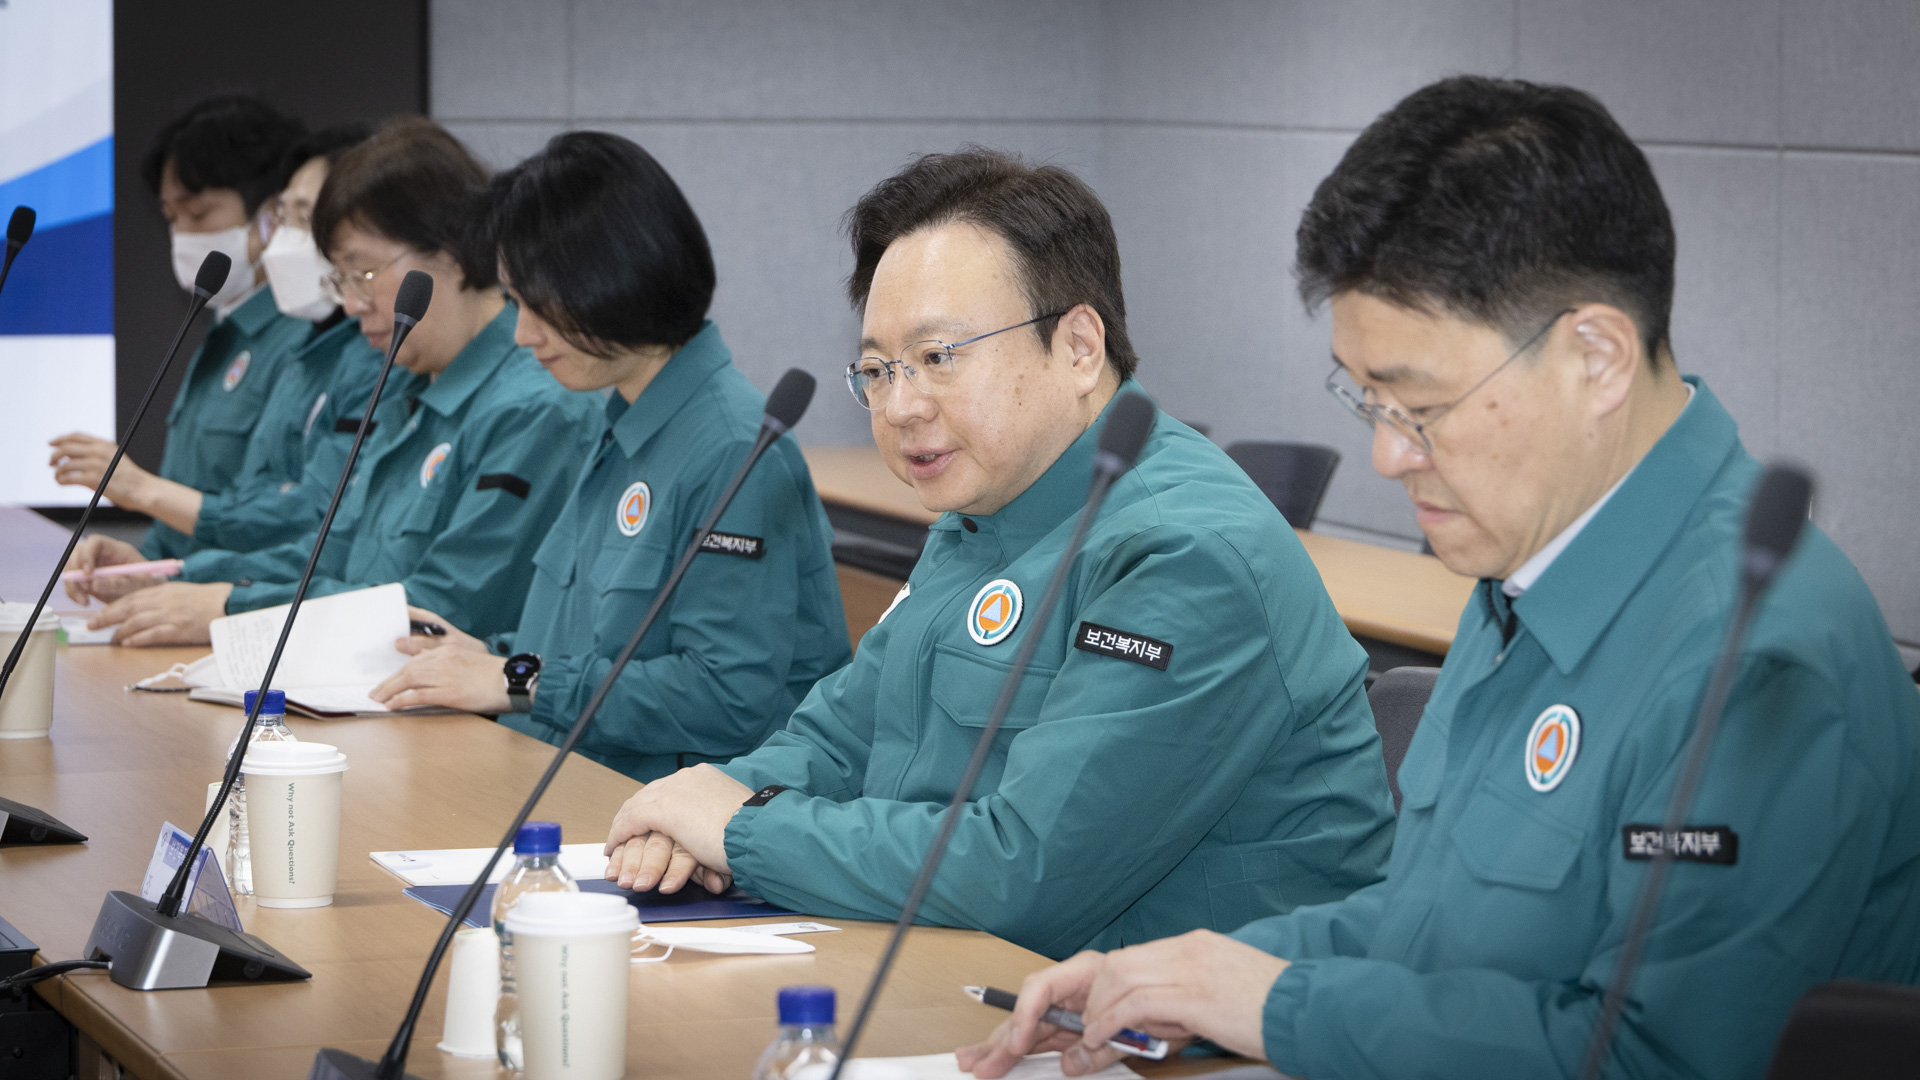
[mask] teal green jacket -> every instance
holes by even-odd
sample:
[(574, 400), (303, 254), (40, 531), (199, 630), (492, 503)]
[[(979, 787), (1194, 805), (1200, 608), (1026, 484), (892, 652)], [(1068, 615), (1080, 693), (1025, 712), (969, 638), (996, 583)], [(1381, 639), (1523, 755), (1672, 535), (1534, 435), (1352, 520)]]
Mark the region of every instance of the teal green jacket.
[(941, 515), (906, 587), (847, 668), (825, 678), (764, 747), (721, 768), (753, 789), (779, 784), (791, 789), (734, 815), (724, 835), (728, 860), (742, 888), (796, 910), (837, 918), (896, 918), (1022, 639), (1043, 635), (921, 913), (932, 924), (983, 929), (1051, 957), (1136, 943), (1201, 927), (1230, 930), (1259, 914), (1335, 899), (1380, 879), (1394, 826), (1380, 746), (1364, 691), (1366, 656), (1344, 627), (1297, 537), (1248, 477), (1208, 440), (1163, 413), (1135, 468), (1116, 482), (1077, 560), (1055, 615), (1042, 626), (1034, 613), (1088, 491), (1098, 425), (1082, 436), (1028, 489), (992, 516)]
[[(312, 323), (280, 314), (270, 287), (263, 286), (224, 318), (217, 320), (191, 358), (169, 409), (167, 438), (158, 475), (211, 495), (232, 489), (239, 478), (251, 439), (289, 355), (311, 335)], [(196, 539), (156, 520), (149, 529), (140, 549), (148, 559), (181, 558), (205, 545)]]
[[(797, 445), (785, 435), (765, 452), (612, 691), (580, 745), (580, 753), (645, 782), (702, 761), (724, 761), (751, 751), (784, 722), (817, 680), (847, 663), (851, 655), (831, 547), (832, 533)], [(495, 642), (500, 651), (538, 653), (543, 661), (531, 714), (500, 717), (510, 727), (557, 744), (573, 724), (757, 437), (766, 401), (734, 366), (717, 328), (710, 322), (670, 360), (630, 408), (617, 393), (609, 397), (601, 443), (534, 559), (536, 574), (517, 633)]]
[[(192, 538), (199, 547), (249, 552), (298, 538), (318, 526), (352, 437), (337, 430), (327, 407), (335, 394), (347, 393), (351, 407), (362, 410), (384, 357), (361, 337), (357, 320), (348, 319), (313, 334), (287, 357), (248, 442), (239, 474), (228, 490), (204, 495)], [(324, 485), (302, 483), (309, 463), (321, 458), (328, 464)]]
[[(1738, 588), (1737, 555), (1745, 500), (1761, 469), (1739, 443), (1734, 421), (1702, 383), (1678, 420), (1513, 608), (1519, 622), (1507, 644), (1486, 585), (1469, 606), (1398, 776), (1404, 800), (1387, 880), (1345, 900), (1250, 924), (1235, 936), (1293, 962), (1271, 987), (1264, 1009), (1264, 1047), (1279, 1070), (1318, 1079), (1573, 1077), (1589, 1040), (1716, 653), (1721, 649)], [(1759, 1077), (1795, 998), (1835, 977), (1912, 982), (1920, 956), (1920, 705), (1872, 596), (1846, 557), (1812, 524), (1753, 621), (1707, 774), (1683, 831), (1649, 949), (1634, 981), (1607, 1075), (1614, 1077)], [(1541, 715), (1563, 705), (1579, 717), (1570, 763), (1534, 776), (1530, 737), (1541, 723), (1546, 763), (1566, 755)]]
[[(405, 585), (409, 602), (436, 611), (469, 633), (485, 637), (515, 626), (531, 580), (533, 553), (564, 502), (571, 480), (585, 457), (587, 418), (599, 403), (594, 396), (566, 391), (512, 340), (517, 310), (510, 303), (433, 381), (397, 369), (389, 381), (313, 580), (312, 597), (397, 581)], [(184, 575), (189, 581), (234, 581), (227, 609), (232, 613), (289, 602), (313, 541), (313, 534), (250, 554), (208, 550), (188, 557)]]

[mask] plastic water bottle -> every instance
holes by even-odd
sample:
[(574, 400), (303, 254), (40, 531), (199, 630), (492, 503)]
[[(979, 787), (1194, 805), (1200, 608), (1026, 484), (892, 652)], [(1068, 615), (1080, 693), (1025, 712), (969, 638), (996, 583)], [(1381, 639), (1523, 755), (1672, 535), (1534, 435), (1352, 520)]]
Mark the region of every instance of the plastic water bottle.
[(754, 1080), (825, 1080), (838, 1058), (839, 1047), (834, 1028), (835, 1014), (835, 991), (828, 986), (801, 985), (785, 987), (778, 992), (779, 1035), (763, 1054), (753, 1074)]
[[(242, 773), (237, 779), (229, 794), (229, 831), (227, 864), (230, 869), (231, 891), (236, 895), (252, 895), (252, 888), (246, 782)], [(298, 741), (285, 722), (285, 692), (280, 690), (268, 690), (265, 702), (256, 718), (249, 744), (272, 741)], [(250, 711), (259, 692), (255, 690), (247, 690), (244, 697), (245, 708)], [(229, 756), (233, 754), (238, 742), (236, 735), (235, 747), (230, 747)]]
[(523, 1070), (524, 1062), (519, 1024), (519, 1009), (515, 988), (511, 934), (505, 929), (505, 916), (520, 899), (529, 893), (553, 891), (578, 892), (578, 886), (559, 862), (561, 830), (557, 823), (530, 821), (521, 826), (514, 841), (515, 865), (496, 888), (491, 911), (492, 923), (500, 942), (501, 991), (496, 1013), (497, 1054), (501, 1065), (514, 1070)]

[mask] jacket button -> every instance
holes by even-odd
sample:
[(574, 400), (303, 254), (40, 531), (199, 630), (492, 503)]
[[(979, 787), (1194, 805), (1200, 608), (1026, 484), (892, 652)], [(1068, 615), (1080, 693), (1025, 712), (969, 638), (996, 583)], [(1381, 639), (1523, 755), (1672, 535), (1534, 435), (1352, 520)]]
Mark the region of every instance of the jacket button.
[(962, 526), (968, 533), (974, 533), (978, 531), (978, 525), (970, 518), (962, 516), (961, 521)]

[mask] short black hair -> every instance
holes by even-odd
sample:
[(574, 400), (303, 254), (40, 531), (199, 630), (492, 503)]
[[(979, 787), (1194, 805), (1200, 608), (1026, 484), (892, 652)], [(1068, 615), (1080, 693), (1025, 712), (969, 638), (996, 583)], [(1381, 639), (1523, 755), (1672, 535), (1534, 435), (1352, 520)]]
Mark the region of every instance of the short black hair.
[(348, 150), (367, 140), (372, 134), (373, 128), (366, 123), (352, 122), (328, 126), (311, 132), (295, 142), (287, 154), (285, 170), (289, 183), (293, 174), (306, 164), (316, 158), (325, 158), (330, 165), (338, 160)]
[(1645, 156), (1595, 97), (1570, 87), (1482, 77), (1454, 77), (1428, 85), (1405, 98), (1367, 127), (1317, 189), (1298, 226), (1295, 273), (1309, 311), (1335, 294), (1356, 290), (1409, 308), (1438, 309), (1499, 330), (1516, 346), (1556, 312), (1586, 302), (1612, 303), (1636, 319), (1651, 366), (1668, 350), (1676, 242), (1668, 208)]
[[(1084, 302), (1104, 320), (1107, 358), (1122, 380), (1132, 377), (1138, 362), (1126, 329), (1118, 245), (1109, 213), (1091, 188), (1073, 173), (1059, 166), (1031, 166), (1016, 155), (971, 145), (952, 154), (925, 154), (867, 192), (847, 214), (844, 222), (856, 263), (848, 282), (849, 297), (857, 308), (865, 304), (878, 262), (893, 242), (919, 230), (957, 223), (973, 223), (1002, 237), (1012, 250), (1032, 316), (1054, 315)], [(1058, 320), (1049, 318), (1035, 324), (1034, 331), (1044, 345), (1050, 342)]]
[(435, 122), (418, 116), (393, 120), (334, 160), (313, 212), (313, 236), (322, 254), (331, 254), (336, 229), (347, 222), (423, 253), (444, 252), (459, 265), (467, 289), (481, 289), (497, 285), (497, 268), (491, 251), (478, 242), (476, 223), (483, 211), (488, 172), (462, 143)]
[(202, 100), (162, 128), (150, 144), (141, 164), (141, 176), (150, 190), (158, 196), (164, 169), (170, 161), (181, 184), (192, 194), (211, 189), (231, 189), (239, 192), (247, 213), (252, 216), (265, 201), (283, 189), (293, 170), (286, 167), (286, 152), (305, 135), (304, 124), (252, 96), (225, 95)]
[(601, 132), (569, 132), (553, 137), (543, 150), (493, 178), (486, 232), (513, 289), (527, 306), (582, 351), (605, 358), (621, 347), (683, 344), (701, 330), (717, 281), (709, 241), (695, 212), (671, 176), (644, 148), (625, 138)]

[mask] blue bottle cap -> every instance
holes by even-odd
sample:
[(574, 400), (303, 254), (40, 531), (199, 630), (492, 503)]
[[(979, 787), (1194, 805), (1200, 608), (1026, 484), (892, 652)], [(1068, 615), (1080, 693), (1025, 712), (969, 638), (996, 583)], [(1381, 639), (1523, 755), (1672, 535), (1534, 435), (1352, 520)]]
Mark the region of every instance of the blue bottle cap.
[(784, 1026), (826, 1026), (835, 1023), (835, 991), (831, 986), (801, 985), (782, 988), (777, 997), (780, 1024)]
[(516, 855), (539, 854), (558, 854), (561, 843), (561, 829), (558, 823), (547, 821), (530, 821), (523, 824), (516, 834), (514, 849)]
[[(267, 695), (265, 704), (260, 710), (259, 715), (284, 715), (286, 710), (285, 705), (285, 692), (277, 689), (269, 689)], [(243, 707), (251, 713), (259, 690), (247, 690), (244, 694)]]

